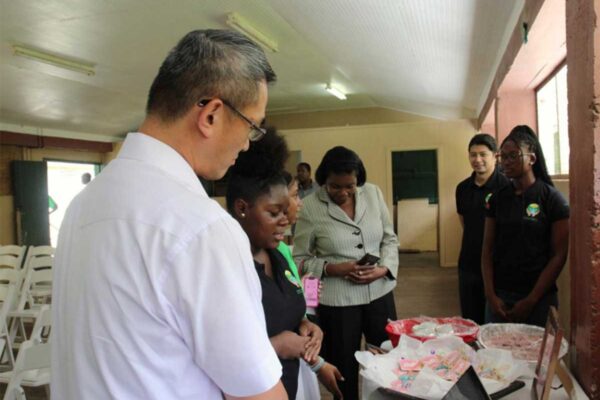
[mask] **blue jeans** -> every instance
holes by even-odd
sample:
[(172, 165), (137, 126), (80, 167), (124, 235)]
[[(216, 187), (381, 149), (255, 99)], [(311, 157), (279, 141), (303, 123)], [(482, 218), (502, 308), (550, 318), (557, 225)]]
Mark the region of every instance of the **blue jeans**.
[[(550, 306), (558, 307), (558, 300), (557, 291), (551, 291), (547, 293), (536, 303), (527, 319), (523, 322), (527, 324), (536, 325), (541, 327), (545, 327), (547, 318), (549, 312)], [(510, 309), (519, 301), (526, 297), (526, 295), (509, 292), (500, 290), (496, 290), (496, 294), (506, 305)], [(489, 303), (486, 300), (485, 319), (485, 323), (497, 323), (508, 322), (501, 317), (501, 316), (494, 313)]]

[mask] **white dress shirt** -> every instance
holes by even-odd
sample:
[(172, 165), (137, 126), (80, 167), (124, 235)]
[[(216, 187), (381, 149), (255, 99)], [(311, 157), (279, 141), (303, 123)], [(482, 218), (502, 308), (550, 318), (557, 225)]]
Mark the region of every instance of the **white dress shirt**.
[(61, 227), (54, 268), (52, 362), (52, 397), (56, 399), (222, 399), (222, 392), (237, 396), (247, 396), (264, 392), (275, 385), (281, 376), (281, 366), (267, 336), (261, 298), (261, 289), (252, 258), (248, 240), (238, 223), (207, 195), (191, 167), (173, 148), (142, 133), (130, 133), (119, 154), (71, 203)]

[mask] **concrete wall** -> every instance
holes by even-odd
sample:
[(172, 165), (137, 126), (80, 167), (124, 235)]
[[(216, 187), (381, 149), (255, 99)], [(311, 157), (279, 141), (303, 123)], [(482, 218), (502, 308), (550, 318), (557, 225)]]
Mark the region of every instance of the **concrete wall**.
[[(440, 264), (444, 266), (456, 266), (459, 253), (462, 234), (455, 206), (455, 188), (458, 183), (470, 174), (471, 170), (467, 158), (467, 143), (476, 132), (469, 120), (448, 121), (416, 122), (393, 124), (305, 129), (282, 129), (291, 150), (298, 150), (302, 152), (302, 160), (308, 162), (316, 168), (327, 150), (337, 145), (343, 145), (357, 152), (362, 159), (367, 170), (368, 181), (377, 185), (381, 188), (392, 216), (392, 192), (391, 155), (393, 151), (420, 150), (432, 149), (437, 150), (438, 162), (439, 226)], [(412, 221), (406, 221), (399, 229), (410, 229)]]

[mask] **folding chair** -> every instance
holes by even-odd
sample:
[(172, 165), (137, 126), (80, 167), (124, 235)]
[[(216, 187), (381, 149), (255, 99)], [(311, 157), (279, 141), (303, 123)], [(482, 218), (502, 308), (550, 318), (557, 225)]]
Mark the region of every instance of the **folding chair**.
[(31, 340), (27, 340), (23, 345), (18, 355), (6, 392), (4, 396), (4, 400), (26, 400), (26, 398), (23, 386), (32, 387), (49, 386), (50, 382), (50, 359), (51, 351), (49, 342), (38, 344)]
[(29, 265), (32, 260), (37, 258), (46, 256), (53, 257), (56, 249), (51, 246), (43, 246), (30, 246), (27, 252), (23, 266), (24, 269), (28, 269)]
[(12, 255), (0, 255), (0, 269), (8, 269), (21, 270), (22, 261), (22, 257), (16, 257)]
[[(0, 261), (0, 269), (3, 265), (4, 260), (10, 260), (6, 257), (11, 257), (16, 259), (13, 265), (19, 265), (15, 268), (19, 269), (23, 266), (23, 262), (26, 256), (27, 247), (25, 246), (9, 245), (0, 246), (0, 258), (2, 261)], [(14, 269), (15, 267), (10, 266)]]
[(21, 284), (22, 270), (17, 270), (4, 268), (0, 270), (0, 340), (2, 340), (0, 351), (0, 361), (9, 363), (9, 367), (14, 366), (14, 360), (11, 336), (9, 333), (8, 323), (9, 313), (15, 309), (18, 303), (18, 288)]
[[(36, 344), (44, 343), (49, 341), (52, 323), (51, 307), (45, 304), (42, 308), (38, 310), (35, 318), (35, 322), (30, 337), (30, 341)], [(13, 370), (0, 373), (0, 383), (8, 384), (13, 376), (15, 370)], [(40, 386), (38, 385), (29, 385), (29, 383), (36, 379), (32, 379), (32, 375), (37, 375), (34, 373), (30, 373), (23, 378), (27, 381), (26, 386)], [(15, 365), (19, 363), (19, 358), (22, 348), (20, 349)], [(24, 346), (25, 341), (22, 345)]]
[(26, 330), (24, 324), (24, 319), (30, 320), (34, 318), (42, 305), (46, 304), (50, 304), (52, 291), (52, 270), (53, 258), (50, 256), (30, 257), (25, 273), (26, 273), (22, 286), (18, 302), (14, 310), (10, 311), (7, 316), (10, 320), (10, 340), (14, 347), (19, 347), (18, 336), (21, 342), (27, 340)]

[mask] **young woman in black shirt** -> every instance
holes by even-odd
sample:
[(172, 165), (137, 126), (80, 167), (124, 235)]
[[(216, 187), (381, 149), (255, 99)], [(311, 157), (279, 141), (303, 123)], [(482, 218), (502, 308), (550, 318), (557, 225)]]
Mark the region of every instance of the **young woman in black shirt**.
[(290, 400), (295, 399), (298, 385), (299, 359), (304, 359), (330, 390), (337, 389), (336, 380), (342, 377), (336, 368), (319, 357), (323, 335), (321, 329), (305, 317), (306, 305), (301, 283), (290, 270), (288, 262), (277, 248), (289, 223), (288, 210), (290, 203), (287, 183), (283, 174), (283, 166), (288, 155), (287, 146), (283, 138), (270, 129), (261, 141), (253, 144), (249, 151), (241, 153), (234, 167), (230, 169), (226, 199), (229, 212), (240, 224), (248, 236), (257, 272), (262, 288), (262, 301), (266, 322), (266, 328), (272, 344), (282, 364), (282, 382)]
[(549, 307), (558, 305), (556, 281), (566, 261), (569, 236), (569, 206), (548, 175), (544, 157), (540, 144), (533, 130), (527, 126), (516, 126), (502, 143), (499, 155), (499, 161), (511, 183), (492, 195), (488, 202), (482, 253), (482, 271), (487, 302), (486, 307), (486, 322), (522, 322), (541, 326), (545, 325)]

